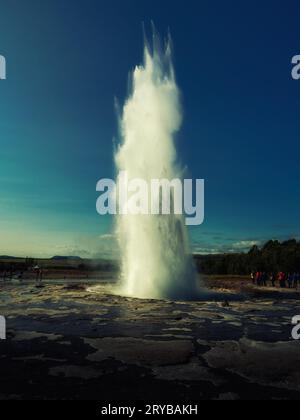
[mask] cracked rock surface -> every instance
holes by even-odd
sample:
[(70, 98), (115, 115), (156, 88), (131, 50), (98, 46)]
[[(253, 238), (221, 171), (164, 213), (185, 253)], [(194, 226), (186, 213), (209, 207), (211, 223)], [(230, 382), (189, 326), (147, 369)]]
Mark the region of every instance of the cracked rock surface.
[(7, 319), (7, 341), (0, 341), (0, 399), (36, 399), (141, 400), (145, 399), (168, 400), (196, 400), (207, 399), (226, 400), (249, 399), (300, 399), (300, 343), (291, 339), (291, 318), (300, 313), (299, 299), (265, 299), (233, 302), (227, 307), (216, 302), (175, 302), (139, 300), (112, 295), (106, 285), (99, 288), (98, 293), (91, 293), (87, 287), (68, 287), (50, 284), (40, 289), (27, 285), (1, 285), (0, 312)]

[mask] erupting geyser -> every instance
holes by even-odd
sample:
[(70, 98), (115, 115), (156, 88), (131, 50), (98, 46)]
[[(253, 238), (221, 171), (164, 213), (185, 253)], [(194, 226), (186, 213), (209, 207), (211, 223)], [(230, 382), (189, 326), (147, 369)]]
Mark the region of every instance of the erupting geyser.
[[(135, 68), (132, 77), (132, 90), (124, 106), (120, 121), (120, 129), (122, 141), (115, 158), (118, 171), (126, 171), (129, 179), (142, 179), (150, 183), (154, 179), (181, 179), (183, 174), (178, 162), (174, 142), (174, 136), (181, 126), (182, 120), (179, 91), (175, 79), (171, 54), (171, 43), (169, 39), (163, 52), (158, 39), (154, 34), (153, 53), (147, 45), (144, 52), (144, 65)], [(125, 295), (139, 298), (168, 299), (190, 299), (195, 298), (199, 295), (197, 275), (189, 248), (187, 231), (182, 215), (169, 214), (171, 215), (128, 215), (118, 216), (117, 225), (117, 234), (120, 246), (122, 263), (120, 285), (120, 293)]]

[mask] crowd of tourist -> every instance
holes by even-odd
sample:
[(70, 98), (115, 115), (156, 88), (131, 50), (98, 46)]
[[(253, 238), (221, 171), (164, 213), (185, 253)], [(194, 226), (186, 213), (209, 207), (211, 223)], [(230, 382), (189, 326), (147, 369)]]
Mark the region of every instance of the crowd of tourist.
[(293, 289), (298, 289), (298, 284), (300, 284), (300, 273), (290, 273), (280, 272), (276, 274), (274, 273), (259, 272), (253, 273), (252, 271), (251, 275), (251, 279), (253, 284), (258, 286), (269, 287), (267, 286), (276, 287)]
[[(12, 269), (8, 270), (4, 270), (0, 276), (4, 282), (9, 281), (18, 280), (22, 284), (25, 276), (23, 271), (15, 271)], [(37, 286), (41, 286), (43, 279), (44, 274), (44, 270), (38, 266), (35, 266), (31, 268), (27, 272), (31, 273), (35, 278)]]

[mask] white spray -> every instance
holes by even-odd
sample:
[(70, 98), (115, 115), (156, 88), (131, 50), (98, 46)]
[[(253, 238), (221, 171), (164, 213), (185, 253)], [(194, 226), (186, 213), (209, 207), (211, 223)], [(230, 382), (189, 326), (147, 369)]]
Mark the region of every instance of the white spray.
[[(177, 163), (177, 157), (174, 142), (174, 135), (180, 128), (182, 121), (179, 90), (176, 84), (172, 63), (170, 39), (163, 53), (160, 49), (158, 38), (154, 36), (153, 54), (146, 45), (144, 55), (144, 65), (135, 68), (132, 77), (132, 91), (124, 106), (120, 121), (120, 128), (122, 139), (122, 143), (115, 157), (118, 171), (126, 171), (129, 179), (143, 179), (149, 183), (154, 179), (166, 179), (171, 180), (182, 177), (182, 171)], [(120, 287), (120, 293), (125, 295), (139, 298), (168, 299), (190, 299), (198, 295), (197, 282), (197, 277), (189, 247), (186, 227), (182, 215), (134, 215), (118, 216), (117, 227), (117, 234), (120, 246), (122, 261)]]

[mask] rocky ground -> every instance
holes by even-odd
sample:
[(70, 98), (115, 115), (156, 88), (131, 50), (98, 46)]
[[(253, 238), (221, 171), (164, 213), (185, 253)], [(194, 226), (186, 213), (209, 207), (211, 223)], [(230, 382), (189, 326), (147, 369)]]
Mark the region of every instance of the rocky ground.
[(159, 400), (191, 400), (214, 399), (228, 400), (247, 399), (300, 399), (300, 343), (291, 339), (291, 320), (293, 316), (300, 315), (299, 296), (295, 294), (248, 296), (242, 301), (226, 304), (215, 302), (171, 302), (130, 299), (112, 295), (106, 283), (91, 291), (88, 285), (60, 283), (48, 284), (39, 290), (33, 284), (19, 285), (1, 284), (0, 314), (7, 318), (7, 341), (0, 341), (0, 399), (41, 399), (140, 400), (154, 399)]

